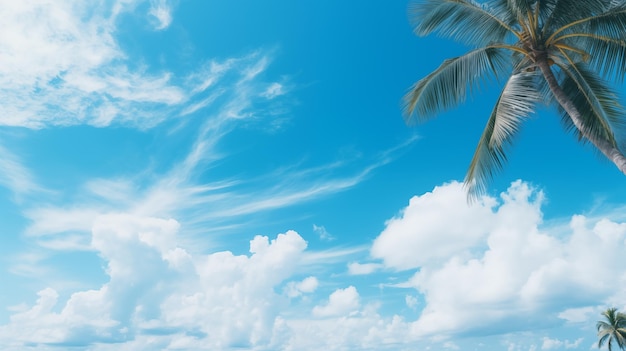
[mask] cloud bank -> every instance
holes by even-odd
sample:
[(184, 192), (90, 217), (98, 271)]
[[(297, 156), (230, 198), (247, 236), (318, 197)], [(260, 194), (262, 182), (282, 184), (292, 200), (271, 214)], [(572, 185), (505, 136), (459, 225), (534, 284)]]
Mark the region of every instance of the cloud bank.
[[(566, 226), (543, 224), (541, 208), (545, 201), (543, 194), (526, 183), (517, 181), (498, 198), (487, 198), (481, 203), (468, 206), (460, 182), (447, 183), (411, 200), (408, 207), (390, 221), (372, 245), (371, 254), (382, 261), (381, 266), (354, 265), (352, 274), (369, 275), (382, 283), (397, 270), (416, 271), (409, 279), (388, 288), (414, 291), (409, 295), (398, 295), (398, 302), (410, 308), (408, 315), (385, 312), (382, 301), (367, 295), (366, 300), (360, 291), (368, 287), (356, 280), (336, 280), (342, 286), (329, 290), (325, 285), (335, 280), (327, 275), (315, 275), (305, 257), (316, 257), (302, 237), (292, 230), (273, 237), (255, 236), (249, 243), (249, 254), (236, 255), (229, 251), (192, 252), (180, 245), (180, 222), (173, 219), (124, 214), (97, 215), (91, 228), (89, 246), (103, 260), (107, 281), (100, 286), (74, 292), (64, 299), (55, 289), (48, 287), (39, 291), (37, 301), (29, 306), (22, 306), (11, 316), (9, 324), (0, 327), (0, 338), (17, 350), (27, 345), (42, 349), (72, 345), (88, 348), (98, 343), (98, 349), (215, 349), (338, 350), (354, 347), (367, 350), (412, 348), (432, 343), (451, 346), (451, 342), (469, 334), (509, 335), (567, 324), (580, 325), (592, 324), (601, 309), (608, 304), (625, 305), (626, 277), (616, 262), (626, 253), (626, 225), (607, 218), (595, 219), (580, 215), (573, 215)], [(447, 238), (457, 238), (459, 234), (454, 218), (474, 211), (482, 216), (469, 216), (468, 230), (476, 234), (473, 239), (446, 249), (447, 257), (441, 254)], [(550, 349), (577, 348), (584, 340), (571, 341), (545, 336), (534, 340), (534, 348)], [(435, 222), (414, 208), (437, 207), (443, 212)], [(402, 255), (402, 250), (431, 255), (429, 261)], [(338, 265), (318, 255), (317, 267)], [(407, 243), (410, 234), (419, 237)]]
[(382, 260), (387, 268), (404, 270), (419, 269), (403, 286), (413, 288), (423, 296), (425, 305), (419, 317), (412, 325), (412, 333), (423, 336), (461, 335), (469, 333), (494, 334), (539, 329), (581, 319), (575, 312), (581, 309), (596, 311), (604, 304), (624, 305), (626, 301), (620, 297), (626, 287), (626, 275), (621, 266), (612, 264), (626, 255), (626, 223), (614, 222), (608, 218), (590, 219), (582, 215), (573, 215), (564, 230), (561, 226), (544, 226), (541, 208), (544, 203), (543, 193), (518, 180), (498, 199), (486, 198), (471, 207), (466, 204), (462, 184), (454, 182), (437, 187), (430, 193), (414, 197), (400, 215), (388, 221), (386, 228), (374, 242), (371, 249), (371, 255)]

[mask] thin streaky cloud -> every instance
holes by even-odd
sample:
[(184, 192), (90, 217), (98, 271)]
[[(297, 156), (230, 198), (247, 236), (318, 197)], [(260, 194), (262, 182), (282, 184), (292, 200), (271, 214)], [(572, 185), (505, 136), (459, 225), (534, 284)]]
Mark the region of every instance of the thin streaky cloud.
[(360, 255), (366, 252), (370, 248), (366, 245), (360, 245), (362, 246), (344, 247), (334, 247), (330, 249), (315, 251), (309, 251), (304, 253), (301, 261), (303, 265), (311, 265), (328, 264), (346, 262), (348, 257), (352, 257), (356, 255)]
[[(391, 162), (399, 151), (412, 144), (418, 138), (413, 138), (401, 144), (381, 153), (379, 157), (370, 164), (364, 167), (357, 173), (351, 176), (339, 176), (321, 181), (312, 181), (304, 177), (300, 180), (298, 176), (319, 174), (324, 174), (329, 169), (337, 167), (340, 163), (333, 162), (327, 166), (319, 166), (312, 169), (298, 170), (293, 173), (296, 177), (292, 178), (289, 173), (285, 173), (280, 184), (297, 184), (287, 188), (273, 187), (270, 192), (262, 193), (252, 198), (246, 198), (240, 199), (242, 204), (222, 210), (211, 215), (218, 217), (229, 217), (243, 215), (260, 211), (270, 210), (308, 201), (341, 191), (347, 190), (364, 181), (375, 170)], [(310, 177), (315, 179), (319, 177)]]
[(36, 192), (48, 192), (36, 182), (30, 170), (24, 166), (18, 156), (12, 153), (0, 144), (0, 185), (10, 190), (15, 196), (16, 200), (21, 201), (23, 197)]
[[(77, 247), (86, 240), (75, 234), (70, 235), (66, 233), (82, 233), (87, 237), (95, 220), (105, 214), (115, 212), (128, 212), (146, 216), (170, 216), (177, 215), (189, 218), (190, 222), (198, 222), (194, 208), (225, 202), (226, 198), (234, 194), (232, 189), (242, 182), (239, 179), (223, 179), (202, 183), (193, 180), (199, 165), (208, 160), (223, 157), (216, 150), (216, 146), (224, 135), (234, 128), (234, 121), (227, 115), (234, 103), (222, 102), (223, 109), (203, 123), (189, 152), (180, 163), (174, 164), (169, 172), (155, 182), (150, 181), (145, 185), (146, 177), (153, 179), (151, 172), (145, 172), (141, 175), (111, 179), (96, 178), (88, 181), (79, 190), (87, 200), (71, 205), (62, 206), (33, 204), (23, 213), (32, 222), (25, 232), (30, 236), (48, 237), (40, 243), (49, 249)], [(231, 63), (219, 67), (229, 67), (235, 75), (244, 74), (236, 84), (224, 83), (236, 87), (227, 94), (236, 102), (240, 109), (250, 108), (256, 96), (261, 93), (245, 86), (247, 84), (258, 85), (249, 79), (260, 75), (259, 69), (267, 66), (268, 60), (256, 53), (239, 60), (226, 60)], [(245, 65), (249, 65), (254, 69), (248, 69)]]
[(93, 206), (59, 207), (52, 206), (29, 209), (24, 212), (25, 217), (31, 220), (32, 224), (28, 226), (25, 232), (26, 235), (36, 237), (54, 235), (59, 233), (72, 232), (82, 232), (86, 233), (90, 231), (93, 222), (103, 210), (100, 204)]

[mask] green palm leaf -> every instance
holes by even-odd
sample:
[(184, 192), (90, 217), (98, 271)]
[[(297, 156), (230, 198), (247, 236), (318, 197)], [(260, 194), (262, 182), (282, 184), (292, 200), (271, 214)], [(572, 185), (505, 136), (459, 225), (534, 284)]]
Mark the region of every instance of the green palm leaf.
[(417, 35), (424, 36), (436, 31), (443, 36), (453, 38), (477, 45), (482, 45), (492, 42), (501, 42), (508, 33), (512, 33), (511, 29), (507, 24), (507, 18), (503, 15), (508, 13), (503, 7), (504, 3), (500, 1), (493, 2), (489, 8), (471, 0), (427, 0), (420, 3), (415, 3), (409, 10), (411, 19), (414, 24), (414, 30)]
[(611, 7), (600, 13), (595, 13), (592, 15), (573, 22), (573, 25), (567, 26), (577, 31), (582, 29), (589, 33), (594, 33), (609, 36), (615, 38), (621, 38), (626, 28), (626, 4), (622, 3), (616, 3), (613, 5), (608, 5)]
[[(494, 0), (483, 2), (479, 0), (415, 0), (410, 9), (416, 35), (436, 33), (465, 43), (474, 49), (462, 56), (446, 60), (434, 71), (416, 83), (404, 97), (405, 118), (408, 123), (425, 120), (437, 112), (451, 108), (464, 101), (469, 93), (489, 76), (499, 78), (506, 68), (510, 70), (510, 78), (505, 85), (482, 135), (465, 179), (469, 194), (474, 195), (485, 191), (485, 185), (506, 160), (505, 151), (522, 123), (539, 101), (556, 104), (566, 128), (577, 131), (580, 138), (590, 142), (617, 166), (626, 175), (626, 157), (618, 146), (624, 142), (615, 137), (626, 125), (623, 121), (625, 115), (616, 92), (603, 78), (624, 78), (626, 71), (626, 2), (621, 0)], [(613, 340), (622, 336), (610, 335), (605, 340)]]
[(589, 62), (593, 67), (604, 75), (612, 75), (617, 74), (617, 77), (623, 78), (626, 67), (626, 43), (624, 36), (626, 32), (626, 3), (616, 3), (603, 13), (590, 16), (560, 28), (549, 42), (565, 42), (571, 46), (581, 48), (589, 54), (583, 59)]
[(623, 80), (626, 69), (626, 41), (620, 38), (618, 39), (612, 37), (601, 35), (593, 35), (574, 33), (565, 37), (564, 42), (571, 46), (585, 48), (587, 54), (585, 61), (592, 67), (602, 75), (606, 77), (615, 77)]
[(536, 0), (508, 0), (507, 3), (509, 10), (518, 18), (521, 16), (526, 16), (528, 12), (533, 13), (534, 11), (534, 5), (536, 4)]
[(473, 198), (485, 192), (487, 183), (493, 176), (495, 172), (501, 169), (506, 160), (505, 148), (520, 129), (521, 124), (533, 111), (536, 103), (542, 99), (538, 92), (536, 81), (538, 75), (534, 72), (521, 72), (510, 77), (503, 90), (493, 110), (477, 146), (466, 177), (466, 183), (468, 187), (468, 194)]
[(611, 351), (614, 343), (621, 349), (626, 348), (626, 315), (618, 311), (614, 308), (609, 308), (601, 314), (605, 319), (605, 321), (599, 321), (596, 325), (598, 333), (598, 348), (601, 348), (605, 343), (610, 351)]
[(583, 1), (577, 0), (552, 0), (546, 1), (544, 0), (539, 3), (545, 2), (546, 11), (547, 17), (544, 22), (543, 31), (544, 34), (548, 34), (546, 37), (565, 26), (566, 26), (581, 19), (591, 17), (599, 13), (603, 13), (610, 6), (609, 1), (603, 0), (587, 0)]
[(455, 106), (465, 100), (468, 91), (478, 84), (481, 79), (485, 79), (487, 72), (496, 75), (503, 70), (506, 64), (506, 58), (502, 49), (489, 47), (474, 50), (462, 56), (446, 60), (437, 69), (414, 85), (405, 97), (405, 115), (408, 122), (412, 122), (415, 115), (419, 121), (426, 119), (441, 110), (445, 110)]

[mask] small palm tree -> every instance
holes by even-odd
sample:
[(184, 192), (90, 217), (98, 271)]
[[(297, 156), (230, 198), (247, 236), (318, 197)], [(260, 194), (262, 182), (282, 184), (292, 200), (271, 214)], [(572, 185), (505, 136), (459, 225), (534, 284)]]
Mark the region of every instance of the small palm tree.
[(615, 91), (608, 83), (611, 78), (623, 79), (626, 68), (626, 2), (621, 0), (495, 0), (485, 2), (475, 0), (417, 0), (410, 5), (410, 12), (416, 34), (422, 36), (434, 33), (457, 40), (469, 45), (472, 49), (464, 55), (445, 60), (437, 69), (416, 83), (405, 96), (405, 115), (408, 123), (426, 120), (437, 112), (451, 108), (464, 101), (467, 95), (493, 77), (507, 77), (500, 95), (496, 102), (469, 167), (465, 180), (469, 195), (478, 195), (486, 190), (486, 184), (506, 161), (506, 149), (520, 128), (521, 124), (535, 109), (538, 103), (552, 104), (559, 110), (565, 128), (576, 133), (580, 141), (589, 141), (626, 175), (626, 158), (620, 149), (616, 133), (624, 123), (622, 107)]
[(600, 348), (606, 343), (609, 351), (612, 351), (612, 345), (615, 344), (623, 351), (626, 347), (626, 314), (618, 312), (616, 308), (610, 308), (602, 313), (606, 320), (597, 322), (598, 338), (598, 348)]

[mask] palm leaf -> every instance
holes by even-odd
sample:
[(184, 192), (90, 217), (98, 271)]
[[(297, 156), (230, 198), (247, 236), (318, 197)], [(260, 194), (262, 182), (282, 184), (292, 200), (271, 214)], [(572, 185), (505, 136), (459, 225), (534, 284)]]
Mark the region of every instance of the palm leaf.
[(626, 4), (622, 3), (613, 6), (605, 11), (575, 22), (575, 24), (570, 27), (575, 30), (580, 30), (580, 27), (584, 28), (587, 32), (600, 34), (616, 38), (621, 38), (626, 30)]
[(415, 84), (404, 97), (406, 122), (411, 122), (415, 115), (420, 122), (439, 111), (449, 109), (464, 101), (468, 92), (479, 83), (480, 79), (485, 79), (486, 73), (492, 73), (496, 76), (506, 66), (506, 57), (500, 48), (486, 47), (471, 51), (462, 56), (446, 60), (434, 71)]
[(583, 1), (577, 0), (548, 0), (544, 6), (544, 10), (547, 15), (544, 20), (543, 31), (545, 38), (556, 32), (563, 30), (563, 27), (582, 19), (591, 17), (599, 13), (605, 12), (610, 5), (608, 1), (604, 0), (587, 0)]
[(529, 13), (534, 13), (534, 6), (533, 6), (536, 2), (536, 0), (507, 0), (507, 7), (510, 14), (514, 16), (515, 20), (520, 20), (518, 19), (525, 16)]
[(614, 308), (610, 308), (601, 313), (605, 317), (605, 321), (599, 321), (596, 325), (598, 332), (598, 348), (601, 348), (605, 344), (607, 345), (609, 350), (611, 350), (614, 343), (622, 350), (626, 347), (626, 315), (618, 311)]
[(468, 44), (479, 46), (492, 42), (502, 42), (507, 34), (513, 32), (506, 22), (509, 20), (505, 17), (507, 12), (503, 7), (502, 1), (496, 1), (488, 7), (471, 0), (425, 0), (412, 2), (409, 8), (411, 20), (414, 25), (414, 32), (420, 36), (426, 36), (436, 31), (442, 36), (456, 39)]
[(572, 33), (562, 37), (570, 45), (585, 49), (588, 54), (586, 62), (602, 75), (608, 78), (613, 77), (623, 79), (626, 72), (626, 41), (621, 38), (614, 38), (609, 36), (597, 34)]
[(474, 198), (485, 192), (487, 183), (493, 176), (495, 172), (500, 170), (506, 161), (506, 148), (511, 142), (514, 136), (519, 132), (521, 123), (532, 113), (534, 106), (541, 99), (536, 86), (536, 74), (532, 72), (521, 72), (511, 76), (498, 99), (480, 139), (467, 173), (465, 181), (470, 198)]

